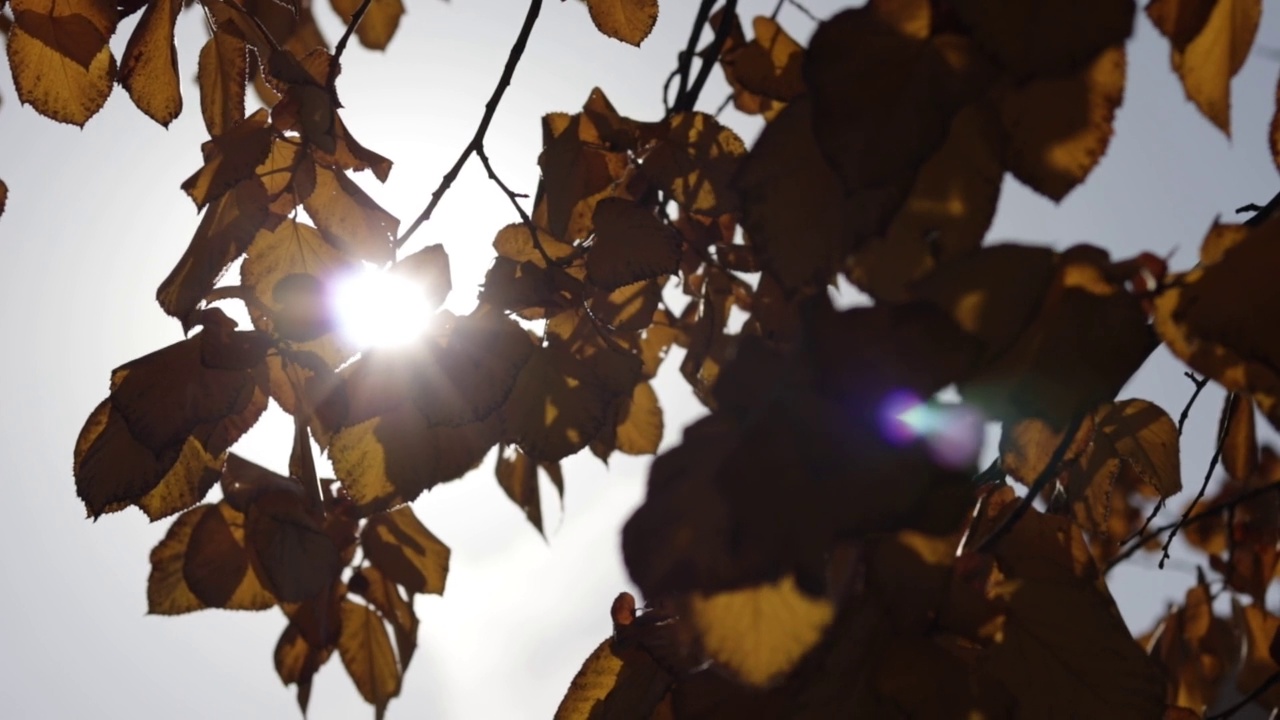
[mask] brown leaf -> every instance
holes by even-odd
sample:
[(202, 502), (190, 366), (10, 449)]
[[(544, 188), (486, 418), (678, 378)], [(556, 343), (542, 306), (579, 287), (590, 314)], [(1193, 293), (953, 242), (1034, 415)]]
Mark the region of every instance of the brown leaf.
[(399, 226), (399, 221), (383, 209), (344, 173), (327, 167), (315, 166), (315, 189), (304, 201), (304, 206), (326, 239), (346, 254), (380, 265), (390, 262), (393, 258), (392, 244)]
[(747, 153), (742, 140), (730, 129), (722, 125), (710, 115), (694, 112), (676, 114), (664, 123), (656, 123), (649, 129), (656, 141), (644, 157), (641, 170), (645, 176), (668, 193), (687, 211), (709, 216), (716, 216), (737, 211), (739, 200), (732, 184), (742, 159)]
[(105, 0), (74, 0), (70, 3), (51, 0), (16, 0), (12, 5), (14, 21), (7, 40), (8, 57), (18, 98), (24, 104), (30, 104), (40, 113), (56, 121), (82, 126), (104, 105), (112, 90), (117, 69), (115, 59), (107, 42), (115, 28), (117, 15), (114, 4)]
[(315, 597), (330, 588), (336, 580), (342, 565), (337, 547), (314, 515), (307, 510), (305, 499), (293, 491), (269, 491), (261, 495), (250, 504), (245, 517), (246, 537), (254, 569), (274, 595), (283, 602), (301, 602)]
[(952, 6), (977, 40), (995, 55), (1014, 77), (1021, 80), (1033, 76), (1051, 76), (1069, 73), (1087, 64), (1106, 48), (1122, 44), (1131, 34), (1135, 8), (1133, 0), (1051, 0), (1033, 5), (1008, 6), (997, 0), (959, 0)]
[(623, 402), (616, 430), (616, 447), (621, 452), (634, 455), (643, 455), (656, 453), (663, 435), (663, 417), (656, 393), (650, 383), (643, 382), (636, 385), (633, 393), (630, 398)]
[(1018, 179), (1055, 201), (1060, 201), (1091, 172), (1107, 149), (1113, 130), (1113, 118), (1123, 99), (1126, 73), (1126, 59), (1123, 44), (1100, 51), (1093, 61), (1078, 71), (1067, 76), (1033, 80), (1003, 95), (1000, 110), (1009, 143), (1008, 168)]
[(500, 445), (495, 472), (499, 485), (507, 495), (524, 513), (529, 522), (545, 537), (545, 530), (543, 526), (538, 474), (539, 466), (548, 474), (560, 497), (563, 498), (563, 481), (557, 463), (535, 463), (517, 447), (504, 444)]
[(1176, 41), (1170, 53), (1173, 70), (1180, 76), (1186, 95), (1206, 117), (1230, 137), (1230, 81), (1243, 65), (1248, 56), (1259, 26), (1262, 7), (1262, 0), (1217, 0), (1199, 32), (1183, 48), (1179, 48)]
[(342, 631), (338, 641), (338, 649), (344, 665), (362, 697), (375, 708), (378, 717), (382, 716), (389, 701), (398, 695), (401, 687), (402, 669), (397, 660), (381, 617), (369, 607), (344, 599), (341, 605), (341, 619)]
[[(258, 371), (266, 346), (255, 333), (218, 332), (208, 329), (193, 337), (130, 362), (113, 372), (111, 394), (89, 417), (76, 443), (74, 469), (77, 491), (92, 517), (137, 503), (153, 520), (177, 512), (197, 503), (217, 480), (222, 464), (221, 456), (257, 419), (267, 406)], [(251, 349), (238, 366), (226, 367), (221, 356), (238, 353), (241, 341), (250, 341)]]
[(1004, 173), (1005, 143), (994, 108), (986, 101), (972, 104), (959, 112), (952, 122), (946, 141), (921, 167), (908, 194), (883, 235), (872, 238), (854, 254), (846, 268), (850, 280), (876, 299), (899, 302), (906, 298), (909, 283), (923, 277), (936, 266), (973, 253), (981, 245), (994, 214)]
[(1213, 615), (1211, 598), (1207, 586), (1198, 584), (1188, 590), (1184, 604), (1163, 618), (1155, 631), (1155, 636), (1149, 647), (1149, 654), (1163, 665), (1171, 681), (1167, 701), (1182, 707), (1200, 709), (1212, 706), (1217, 698), (1222, 679), (1235, 663), (1238, 654), (1237, 643), (1229, 622)]
[(610, 37), (637, 47), (648, 37), (658, 18), (658, 0), (586, 0), (592, 21), (600, 32)]
[[(1280, 627), (1280, 620), (1259, 605), (1235, 607), (1235, 626), (1242, 634), (1244, 645), (1244, 658), (1236, 678), (1236, 688), (1243, 694), (1251, 693), (1276, 673), (1280, 672), (1280, 668), (1268, 651)], [(1280, 686), (1274, 686), (1256, 699), (1256, 703), (1269, 711), (1280, 706)]]
[(680, 254), (680, 242), (670, 228), (660, 221), (649, 208), (623, 198), (606, 198), (597, 203), (592, 217), (596, 235), (586, 259), (587, 278), (598, 287), (609, 290), (676, 272), (679, 266)]
[(367, 558), (391, 580), (411, 593), (443, 594), (449, 565), (450, 549), (417, 520), (410, 506), (403, 506), (396, 509), (370, 517), (361, 533), (361, 543)]
[(151, 553), (147, 592), (149, 613), (163, 615), (181, 614), (209, 607), (248, 610), (261, 610), (275, 605), (275, 598), (262, 586), (250, 565), (244, 537), (244, 516), (224, 502), (213, 505), (199, 505), (180, 515)]
[(454, 427), (431, 424), (407, 401), (372, 418), (343, 428), (334, 434), (329, 444), (329, 455), (338, 478), (363, 515), (411, 501), (424, 491), (440, 483), (458, 478), (479, 463), (501, 436), (501, 422), (496, 416), (484, 421)]
[[(1065, 518), (1046, 515), (1031, 509), (994, 548), (994, 556), (1005, 579), (992, 583), (988, 594), (1007, 603), (1007, 614), (1002, 626), (993, 627), (987, 646), (978, 659), (978, 667), (999, 679), (1016, 696), (1018, 709), (1028, 717), (1157, 717), (1164, 711), (1165, 681), (1158, 667), (1132, 639), (1078, 529)], [(1011, 511), (1016, 502), (1011, 491), (1006, 491), (1008, 500), (1000, 512)]]
[(1257, 227), (1252, 227), (1242, 239), (1221, 252), (1220, 257), (1203, 257), (1200, 265), (1186, 273), (1172, 276), (1154, 300), (1153, 327), (1169, 349), (1193, 369), (1218, 381), (1229, 391), (1250, 395), (1273, 425), (1280, 426), (1280, 352), (1280, 346), (1273, 334), (1260, 330), (1258, 323), (1280, 311), (1280, 293), (1267, 270), (1280, 256), (1280, 218), (1273, 218)]
[(1218, 0), (1150, 0), (1145, 9), (1147, 16), (1162, 34), (1168, 39), (1175, 50), (1182, 51), (1199, 34), (1204, 26)]
[(1252, 477), (1258, 469), (1259, 455), (1254, 418), (1254, 404), (1247, 395), (1237, 395), (1234, 403), (1224, 405), (1222, 422), (1226, 429), (1222, 444), (1222, 455), (1223, 467), (1231, 478), (1243, 482)]
[(304, 493), (301, 484), (296, 480), (275, 473), (234, 453), (230, 453), (227, 458), (221, 479), (220, 485), (226, 504), (236, 512), (245, 513), (250, 505), (260, 496), (270, 491), (290, 491), (300, 496)]
[(396, 584), (375, 567), (362, 567), (354, 573), (350, 582), (351, 591), (363, 596), (391, 626), (396, 642), (397, 655), (402, 671), (407, 669), (417, 646), (417, 634), (419, 622), (412, 605), (412, 598), (406, 599)]
[(178, 14), (182, 8), (182, 0), (150, 0), (148, 5), (129, 40), (120, 62), (118, 80), (141, 111), (166, 128), (181, 112), (182, 101), (178, 72), (174, 30)]
[(523, 451), (538, 461), (557, 461), (585, 447), (604, 426), (613, 394), (590, 365), (557, 342), (550, 346), (536, 349), (522, 369), (503, 412), (505, 423), (504, 436), (518, 443)]
[(590, 115), (583, 113), (572, 115), (553, 113), (543, 117), (543, 149), (538, 161), (543, 175), (540, 193), (545, 204), (545, 218), (534, 218), (538, 224), (545, 227), (553, 237), (569, 242), (587, 237), (592, 230), (591, 219), (595, 204), (601, 199), (615, 195), (614, 183), (621, 178), (629, 164), (627, 154), (609, 149)]
[(611, 291), (596, 289), (586, 300), (588, 311), (603, 324), (619, 332), (627, 333), (644, 331), (652, 323), (661, 300), (662, 286), (661, 278), (623, 286)]
[[(362, 45), (371, 49), (384, 50), (395, 33), (405, 10), (401, 0), (372, 0), (356, 30), (356, 34)], [(360, 0), (332, 0), (333, 9), (348, 23), (360, 5)]]
[(639, 647), (624, 644), (611, 637), (602, 642), (585, 661), (573, 679), (554, 716), (554, 720), (586, 720), (605, 717), (648, 717), (661, 702), (674, 681), (673, 677), (658, 664), (649, 653)]
[(436, 244), (425, 247), (397, 261), (391, 271), (400, 277), (406, 278), (422, 289), (426, 296), (428, 305), (433, 309), (441, 306), (452, 288), (449, 258), (443, 245)]
[(278, 675), (286, 686), (292, 684), (297, 684), (297, 698), (300, 709), (305, 714), (308, 709), (312, 679), (321, 666), (330, 658), (333, 649), (332, 645), (317, 648), (312, 646), (296, 624), (290, 622), (279, 639), (273, 654)]
[(253, 176), (260, 165), (267, 160), (272, 148), (274, 134), (268, 123), (268, 110), (260, 109), (248, 118), (234, 126), (226, 133), (206, 142), (202, 146), (205, 163), (199, 170), (182, 183), (182, 188), (201, 209), (224, 194), (242, 181)]
[(198, 77), (202, 114), (210, 136), (217, 137), (225, 133), (245, 117), (245, 97), (248, 74), (248, 50), (244, 39), (228, 26), (223, 25), (217, 28), (201, 49), (198, 64)]

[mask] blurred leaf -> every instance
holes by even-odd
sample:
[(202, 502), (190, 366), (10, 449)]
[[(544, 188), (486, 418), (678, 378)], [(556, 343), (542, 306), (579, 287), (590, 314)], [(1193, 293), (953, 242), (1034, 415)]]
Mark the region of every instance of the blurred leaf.
[[(1187, 27), (1171, 35), (1168, 26), (1156, 23), (1172, 42), (1171, 61), (1174, 70), (1180, 77), (1188, 99), (1194, 102), (1203, 114), (1229, 137), (1231, 133), (1230, 112), (1230, 81), (1243, 65), (1248, 56), (1260, 23), (1262, 0), (1218, 0), (1208, 12), (1207, 19), (1199, 20), (1206, 8), (1189, 2)], [(1196, 25), (1200, 26), (1191, 39), (1186, 39)]]
[(1020, 80), (1032, 76), (1050, 76), (1067, 74), (1086, 65), (1106, 48), (1122, 44), (1130, 35), (1135, 11), (1134, 0), (1050, 0), (1034, 5), (1007, 6), (998, 0), (958, 0), (952, 7), (980, 43), (993, 53), (1014, 77)]
[(190, 612), (208, 607), (249, 610), (266, 609), (276, 604), (276, 600), (263, 586), (250, 566), (248, 551), (245, 546), (244, 516), (224, 501), (214, 505), (198, 505), (179, 516), (150, 555), (151, 569), (147, 584), (148, 612), (152, 614), (171, 615)]
[(443, 594), (449, 565), (450, 549), (417, 520), (410, 506), (403, 506), (396, 509), (370, 517), (361, 533), (362, 546), (368, 559), (390, 579), (412, 593)]
[(338, 649), (344, 665), (362, 697), (375, 708), (377, 717), (381, 718), (390, 700), (398, 695), (401, 689), (402, 671), (397, 661), (389, 638), (381, 617), (367, 606), (345, 600), (341, 604), (342, 632), (338, 641)]
[(337, 548), (314, 514), (307, 509), (306, 501), (297, 492), (281, 491), (268, 491), (259, 496), (249, 505), (245, 522), (247, 540), (255, 570), (272, 593), (283, 602), (301, 602), (317, 596), (335, 583), (342, 565)]

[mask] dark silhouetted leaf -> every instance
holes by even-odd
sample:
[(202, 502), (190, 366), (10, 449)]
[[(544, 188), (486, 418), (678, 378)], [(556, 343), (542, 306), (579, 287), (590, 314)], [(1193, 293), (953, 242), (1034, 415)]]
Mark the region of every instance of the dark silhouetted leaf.
[(361, 541), (367, 558), (390, 579), (412, 593), (443, 594), (449, 565), (450, 549), (417, 520), (410, 506), (404, 506), (388, 512), (371, 516), (361, 534)]
[(151, 569), (147, 589), (148, 613), (164, 615), (181, 614), (209, 607), (250, 610), (261, 610), (275, 605), (275, 598), (262, 586), (250, 565), (244, 537), (244, 516), (225, 502), (214, 505), (199, 505), (185, 512), (174, 521), (163, 540), (150, 552)]
[(608, 290), (673, 273), (679, 268), (680, 246), (676, 235), (648, 209), (634, 202), (619, 198), (607, 198), (596, 204), (593, 219), (595, 238), (586, 259), (587, 278), (596, 285)]

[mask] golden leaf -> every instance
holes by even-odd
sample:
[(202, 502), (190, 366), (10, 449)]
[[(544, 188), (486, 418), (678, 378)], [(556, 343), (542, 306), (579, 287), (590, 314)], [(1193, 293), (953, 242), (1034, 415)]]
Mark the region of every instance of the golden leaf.
[(361, 543), (368, 560), (392, 581), (402, 586), (411, 593), (443, 594), (449, 566), (450, 549), (417, 520), (410, 506), (405, 506), (370, 517), (361, 533)]
[(248, 52), (245, 40), (226, 26), (219, 26), (201, 49), (198, 64), (198, 77), (202, 114), (207, 128), (211, 136), (216, 137), (222, 135), (245, 117), (245, 97), (248, 72)]
[(129, 40), (120, 62), (119, 81), (129, 94), (138, 108), (158, 123), (166, 127), (181, 113), (182, 101), (178, 72), (174, 31), (178, 14), (182, 8), (182, 0), (151, 0)]
[(115, 27), (116, 13), (114, 5), (103, 0), (78, 0), (58, 4), (51, 0), (16, 0), (12, 5), (14, 22), (8, 37), (7, 50), (15, 87), (22, 103), (32, 105), (38, 112), (56, 121), (82, 126), (104, 105), (113, 88), (117, 66), (107, 42)]
[(209, 607), (250, 610), (259, 610), (275, 606), (275, 598), (263, 587), (250, 565), (244, 537), (244, 516), (224, 502), (213, 505), (198, 505), (179, 516), (150, 555), (151, 570), (148, 580), (148, 613), (167, 615), (186, 613)]
[(338, 649), (344, 665), (362, 697), (375, 708), (378, 718), (382, 716), (389, 701), (398, 695), (401, 687), (402, 673), (381, 617), (369, 607), (344, 599), (341, 604), (341, 634), (338, 640)]
[(650, 33), (656, 22), (658, 15), (658, 0), (586, 0), (592, 21), (600, 32), (608, 36), (634, 46), (638, 47)]
[(1230, 137), (1230, 81), (1243, 65), (1248, 56), (1260, 22), (1262, 6), (1262, 0), (1218, 0), (1198, 33), (1182, 49), (1175, 44), (1171, 51), (1171, 64), (1180, 77), (1187, 96), (1206, 117)]

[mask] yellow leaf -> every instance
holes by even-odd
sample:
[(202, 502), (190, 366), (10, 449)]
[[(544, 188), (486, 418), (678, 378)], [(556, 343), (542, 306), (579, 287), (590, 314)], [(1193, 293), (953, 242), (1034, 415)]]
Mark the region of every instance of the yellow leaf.
[(344, 599), (341, 604), (341, 634), (338, 640), (338, 649), (344, 665), (362, 697), (375, 707), (378, 717), (382, 716), (389, 701), (400, 693), (402, 673), (381, 617), (369, 607)]
[(650, 33), (656, 22), (658, 15), (658, 0), (586, 0), (592, 21), (603, 34), (631, 45), (638, 47)]
[(573, 679), (554, 716), (554, 720), (589, 720), (593, 718), (618, 717), (648, 718), (655, 708), (663, 699), (674, 680), (649, 654), (639, 647), (625, 646), (611, 638), (602, 642), (585, 661)]
[(1218, 0), (1150, 0), (1145, 10), (1148, 17), (1161, 33), (1167, 37), (1175, 50), (1183, 50), (1202, 30)]
[(746, 683), (758, 686), (767, 685), (789, 672), (822, 638), (835, 615), (834, 605), (824, 598), (811, 597), (798, 588), (792, 575), (787, 575), (776, 581), (738, 590), (732, 590), (708, 595), (694, 594), (689, 599), (689, 619), (706, 653)]
[(275, 599), (261, 584), (250, 565), (244, 537), (244, 516), (223, 502), (213, 505), (196, 506), (179, 516), (150, 555), (151, 568), (147, 591), (149, 613), (163, 615), (181, 614), (209, 607), (249, 610), (259, 610), (275, 606)]
[(8, 37), (7, 50), (16, 90), (22, 103), (32, 105), (38, 112), (56, 121), (82, 126), (102, 108), (111, 92), (116, 74), (116, 62), (107, 43), (115, 24), (115, 7), (102, 0), (79, 0), (57, 5), (51, 0), (18, 0), (12, 4), (14, 22)]
[(663, 436), (663, 417), (657, 396), (649, 382), (643, 382), (636, 385), (633, 395), (623, 405), (616, 431), (616, 446), (621, 452), (634, 455), (655, 454)]
[(211, 136), (216, 137), (226, 132), (245, 117), (245, 97), (248, 72), (248, 50), (244, 40), (227, 27), (219, 26), (201, 49), (198, 64), (198, 78), (202, 114), (207, 128)]
[(417, 647), (417, 634), (419, 622), (410, 599), (406, 599), (395, 583), (375, 567), (361, 567), (352, 577), (350, 584), (351, 591), (364, 597), (391, 626), (396, 642), (398, 657), (402, 670), (406, 670)]
[(151, 0), (129, 40), (120, 64), (119, 80), (139, 109), (166, 128), (181, 112), (182, 100), (179, 82), (174, 32), (177, 16), (182, 7), (182, 0)]
[(547, 473), (562, 500), (563, 497), (563, 482), (558, 463), (535, 463), (516, 446), (500, 445), (495, 473), (500, 486), (511, 500), (522, 510), (529, 521), (539, 532), (545, 536), (538, 479), (539, 466)]
[(201, 209), (243, 181), (253, 176), (263, 163), (269, 161), (275, 133), (269, 125), (269, 115), (267, 110), (261, 109), (223, 134), (203, 143), (202, 148), (205, 164), (191, 176), (183, 182), (181, 187)]
[(1263, 0), (1218, 0), (1200, 32), (1181, 50), (1175, 46), (1171, 52), (1172, 67), (1180, 77), (1187, 97), (1199, 108), (1203, 115), (1216, 125), (1229, 137), (1231, 133), (1230, 112), (1230, 81), (1243, 65), (1248, 56), (1259, 26)]
[(443, 594), (449, 566), (450, 549), (417, 520), (410, 506), (405, 505), (394, 510), (370, 517), (361, 533), (361, 543), (368, 560), (391, 580), (412, 593)]
[(304, 201), (304, 206), (326, 239), (346, 254), (380, 265), (392, 261), (394, 253), (391, 243), (397, 232), (400, 222), (380, 206), (341, 171), (317, 165), (315, 169), (315, 189)]
[(703, 113), (676, 113), (664, 124), (657, 124), (652, 128), (658, 142), (645, 155), (641, 168), (644, 175), (664, 189), (687, 211), (712, 216), (735, 212), (740, 205), (732, 184), (746, 149), (741, 139), (730, 129), (722, 125), (711, 116)]
[(1119, 45), (1101, 51), (1089, 65), (1067, 76), (1033, 80), (1008, 92), (1001, 101), (1001, 114), (1009, 142), (1008, 167), (1014, 175), (1034, 189), (1058, 202), (1088, 176), (1106, 150), (1113, 131), (1112, 122), (1116, 111), (1122, 102), (1125, 84), (1126, 62), (1124, 46)]
[[(1243, 607), (1235, 606), (1236, 627), (1243, 630), (1244, 655), (1236, 681), (1236, 688), (1242, 693), (1252, 693), (1275, 673), (1280, 672), (1280, 668), (1270, 650), (1280, 626), (1280, 619), (1256, 604)], [(1280, 707), (1280, 687), (1274, 686), (1256, 700), (1259, 705), (1269, 710)]]

